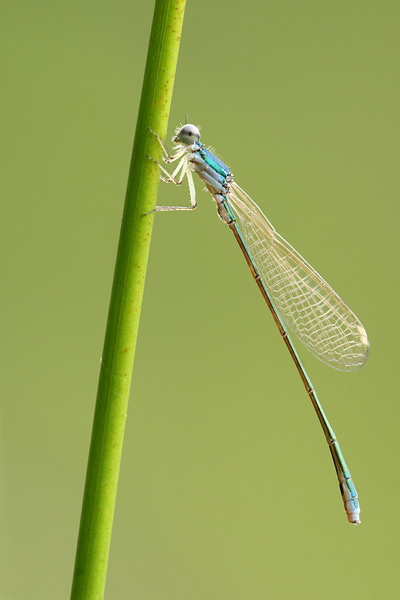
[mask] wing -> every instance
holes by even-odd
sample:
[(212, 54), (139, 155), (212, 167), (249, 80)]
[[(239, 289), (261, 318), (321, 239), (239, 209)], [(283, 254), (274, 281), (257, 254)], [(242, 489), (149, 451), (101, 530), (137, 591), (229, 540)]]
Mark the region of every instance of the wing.
[(367, 359), (369, 350), (369, 341), (364, 327), (347, 305), (325, 281), (273, 227), (259, 208), (239, 186), (233, 182), (228, 197), (234, 211), (238, 218), (243, 237), (274, 304), (283, 320), (312, 354), (332, 367), (344, 371), (353, 371), (359, 369)]

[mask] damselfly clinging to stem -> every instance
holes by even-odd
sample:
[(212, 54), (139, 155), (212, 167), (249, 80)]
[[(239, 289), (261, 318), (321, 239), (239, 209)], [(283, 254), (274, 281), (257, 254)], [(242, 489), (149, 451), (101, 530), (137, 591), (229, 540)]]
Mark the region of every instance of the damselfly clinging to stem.
[(322, 278), (277, 232), (259, 208), (236, 183), (230, 169), (200, 143), (200, 131), (195, 125), (187, 124), (177, 130), (173, 140), (176, 144), (175, 153), (170, 157), (159, 135), (153, 132), (161, 146), (165, 163), (179, 162), (172, 174), (161, 164), (150, 157), (161, 168), (163, 181), (180, 185), (186, 175), (190, 193), (190, 206), (157, 206), (155, 211), (194, 210), (196, 206), (196, 198), (192, 172), (196, 172), (216, 202), (218, 215), (230, 228), (238, 243), (254, 278), (268, 306), (310, 398), (326, 437), (336, 470), (348, 523), (359, 524), (360, 509), (357, 493), (334, 433), (326, 417), (308, 376), (288, 334), (287, 325), (312, 354), (330, 366), (343, 371), (353, 371), (359, 369), (368, 358), (369, 344), (365, 328), (351, 310)]

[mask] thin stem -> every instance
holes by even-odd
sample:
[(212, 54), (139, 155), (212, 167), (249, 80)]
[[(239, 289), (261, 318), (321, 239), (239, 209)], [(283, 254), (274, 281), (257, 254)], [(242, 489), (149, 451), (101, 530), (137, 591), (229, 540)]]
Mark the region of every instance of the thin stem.
[(156, 0), (140, 105), (128, 182), (103, 351), (82, 510), (71, 596), (72, 600), (98, 600), (103, 598), (121, 456), (132, 370), (153, 221), (153, 215), (142, 216), (154, 208), (159, 178), (158, 167), (145, 156), (159, 157), (160, 147), (153, 135), (148, 131), (149, 127), (164, 137), (166, 133), (185, 7), (185, 0)]

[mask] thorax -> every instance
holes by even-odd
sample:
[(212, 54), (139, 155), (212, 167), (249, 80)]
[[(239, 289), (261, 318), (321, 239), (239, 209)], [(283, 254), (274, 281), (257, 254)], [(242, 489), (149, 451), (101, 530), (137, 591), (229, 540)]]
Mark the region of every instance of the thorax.
[(229, 192), (229, 184), (232, 180), (233, 176), (229, 168), (213, 154), (201, 144), (193, 144), (188, 151), (188, 159), (190, 169), (196, 172), (204, 183), (212, 195), (221, 194)]

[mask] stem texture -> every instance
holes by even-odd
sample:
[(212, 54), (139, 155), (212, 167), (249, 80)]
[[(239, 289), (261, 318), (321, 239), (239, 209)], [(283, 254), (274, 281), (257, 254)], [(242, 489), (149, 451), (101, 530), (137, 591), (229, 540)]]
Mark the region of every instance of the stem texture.
[(184, 14), (185, 0), (156, 0), (142, 92), (128, 182), (102, 358), (87, 471), (71, 596), (72, 600), (98, 600), (103, 599), (120, 464), (131, 378), (153, 221), (153, 215), (142, 216), (154, 208), (159, 179), (158, 167), (146, 158), (146, 154), (160, 158), (160, 149), (155, 137), (148, 132), (149, 127), (165, 138), (167, 127)]

